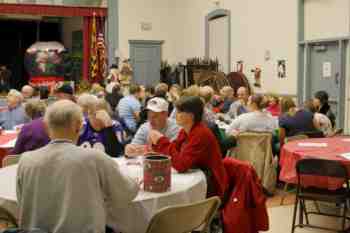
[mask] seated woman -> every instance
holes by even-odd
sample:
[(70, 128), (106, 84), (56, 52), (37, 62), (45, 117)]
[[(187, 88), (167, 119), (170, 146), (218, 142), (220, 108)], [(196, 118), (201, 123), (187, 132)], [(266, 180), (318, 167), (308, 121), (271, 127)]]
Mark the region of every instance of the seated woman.
[(20, 154), (29, 151), (35, 150), (41, 148), (49, 143), (50, 139), (48, 135), (47, 130), (42, 118), (46, 110), (46, 106), (44, 102), (40, 100), (28, 100), (24, 107), (26, 114), (32, 121), (26, 124), (22, 127), (20, 132), (17, 138), (16, 143), (14, 149), (9, 154)]
[(258, 132), (269, 132), (273, 133), (278, 127), (277, 120), (269, 113), (264, 110), (267, 104), (264, 100), (264, 96), (259, 94), (254, 95), (249, 97), (248, 102), (248, 108), (249, 112), (241, 115), (234, 119), (226, 130), (226, 134), (231, 135), (236, 135), (241, 132), (251, 131)]
[(324, 135), (328, 137), (329, 136), (333, 136), (334, 134), (331, 121), (330, 120), (325, 114), (319, 113), (318, 114), (317, 109), (313, 103), (313, 101), (311, 100), (304, 102), (304, 107), (311, 112), (314, 113), (314, 122), (315, 128), (323, 132)]
[(315, 126), (314, 121), (314, 114), (308, 110), (296, 108), (294, 101), (289, 97), (283, 97), (281, 101), (281, 114), (279, 118), (280, 135), (280, 139), (281, 147), (284, 142), (285, 137), (296, 136), (294, 135), (309, 133), (314, 132), (318, 132)]
[(124, 139), (124, 132), (122, 127), (119, 122), (112, 120), (110, 107), (107, 102), (103, 99), (95, 99), (91, 98), (89, 105), (87, 108), (87, 116), (83, 124), (83, 127), (78, 141), (78, 145), (84, 147), (100, 149), (112, 157), (116, 157), (123, 154), (124, 146), (123, 147)]
[(153, 149), (156, 152), (168, 155), (171, 157), (172, 166), (179, 172), (185, 172), (192, 168), (199, 168), (205, 171), (207, 176), (208, 188), (207, 196), (219, 195), (223, 199), (228, 183), (227, 175), (222, 162), (219, 144), (213, 134), (202, 122), (202, 118), (204, 105), (201, 99), (196, 96), (190, 96), (188, 97), (183, 97), (175, 103), (176, 109), (176, 121), (178, 125), (182, 127), (177, 138), (172, 142), (166, 137), (158, 131), (152, 130), (149, 134), (150, 141)]
[(328, 101), (329, 96), (327, 92), (325, 91), (319, 91), (314, 94), (314, 96), (313, 103), (317, 110), (317, 112), (323, 114), (327, 116), (331, 122), (333, 129), (335, 126), (335, 122), (336, 118), (334, 114), (331, 110), (331, 108)]
[(268, 105), (266, 109), (267, 111), (271, 113), (272, 116), (274, 116), (278, 117), (280, 115), (281, 111), (279, 101), (279, 97), (277, 95), (271, 94), (272, 95), (268, 96)]

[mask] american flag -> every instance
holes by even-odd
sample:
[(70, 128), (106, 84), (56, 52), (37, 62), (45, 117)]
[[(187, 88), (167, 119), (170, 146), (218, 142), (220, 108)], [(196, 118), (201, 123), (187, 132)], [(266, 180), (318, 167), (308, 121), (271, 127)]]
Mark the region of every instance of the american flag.
[(106, 76), (107, 68), (107, 63), (106, 48), (105, 44), (104, 35), (102, 32), (99, 32), (97, 38), (97, 45), (98, 57), (99, 71), (100, 77), (101, 79)]
[(98, 53), (97, 46), (97, 38), (96, 21), (96, 17), (94, 13), (92, 21), (91, 39), (91, 43), (90, 62), (90, 77), (91, 81), (96, 81), (98, 77), (98, 66), (97, 57)]

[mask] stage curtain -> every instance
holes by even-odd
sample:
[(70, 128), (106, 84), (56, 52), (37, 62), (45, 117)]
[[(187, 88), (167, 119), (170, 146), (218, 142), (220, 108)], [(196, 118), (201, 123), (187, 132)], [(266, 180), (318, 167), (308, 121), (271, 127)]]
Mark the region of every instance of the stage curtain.
[(95, 14), (98, 16), (107, 16), (107, 8), (95, 7), (76, 7), (68, 6), (50, 5), (28, 4), (12, 4), (0, 3), (0, 14), (20, 14), (33, 15), (50, 16), (71, 17), (78, 16), (82, 17), (87, 16), (91, 16)]

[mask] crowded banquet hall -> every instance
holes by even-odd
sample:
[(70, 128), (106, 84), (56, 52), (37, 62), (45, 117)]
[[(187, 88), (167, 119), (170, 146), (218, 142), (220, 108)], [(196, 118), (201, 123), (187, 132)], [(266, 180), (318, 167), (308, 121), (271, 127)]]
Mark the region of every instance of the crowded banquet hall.
[(0, 181), (0, 233), (285, 233), (311, 233), (350, 232), (350, 99), (349, 92), (350, 0), (296, 0), (292, 1), (270, 0), (63, 0), (0, 0), (0, 7)]

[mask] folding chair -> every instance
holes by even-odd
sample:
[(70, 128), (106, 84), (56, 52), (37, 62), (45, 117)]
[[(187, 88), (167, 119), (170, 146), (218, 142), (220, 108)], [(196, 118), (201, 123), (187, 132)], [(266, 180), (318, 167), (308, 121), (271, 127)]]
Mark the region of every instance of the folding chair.
[[(303, 134), (299, 134), (299, 135), (292, 136), (285, 138), (285, 143), (287, 143), (293, 141), (306, 139), (310, 138), (308, 136)], [(288, 188), (289, 184), (287, 183), (286, 182), (283, 189), (283, 193), (281, 199), (280, 205), (283, 205), (284, 201), (284, 200), (286, 197), (288, 192)]]
[(234, 156), (230, 155), (230, 156), (242, 161), (246, 161), (250, 163), (255, 169), (258, 175), (262, 182), (263, 187), (270, 193), (274, 193), (276, 187), (277, 175), (277, 159), (274, 158), (272, 151), (272, 133), (268, 132), (245, 132), (238, 135), (237, 140), (237, 145)]
[(17, 219), (8, 211), (5, 208), (1, 207), (0, 208), (0, 219), (1, 223), (6, 223), (7, 227), (18, 227)]
[[(339, 229), (333, 229), (309, 224), (309, 215), (312, 214), (342, 218), (342, 231), (346, 230), (345, 229), (347, 207), (347, 201), (349, 194), (348, 174), (346, 169), (340, 162), (336, 161), (317, 159), (305, 159), (298, 161), (296, 168), (298, 179), (298, 183), (295, 203), (294, 208), (292, 228), (292, 233), (294, 233), (296, 227), (308, 227), (335, 231), (339, 231)], [(305, 183), (305, 178), (308, 176), (317, 176), (321, 178), (334, 178), (341, 179), (346, 185), (334, 191), (323, 188), (307, 187)], [(343, 215), (338, 215), (321, 212), (308, 211), (305, 204), (306, 200), (327, 202), (336, 204), (340, 206), (343, 205), (344, 209)], [(299, 206), (299, 224), (295, 225), (298, 206)], [(304, 214), (306, 218), (306, 224), (304, 224)]]
[(147, 229), (146, 233), (181, 233), (190, 232), (195, 230), (202, 229), (202, 230), (198, 232), (206, 232), (213, 217), (217, 211), (219, 207), (221, 202), (218, 197), (212, 197), (200, 202), (184, 205), (178, 205), (167, 207), (161, 209), (153, 216)]

